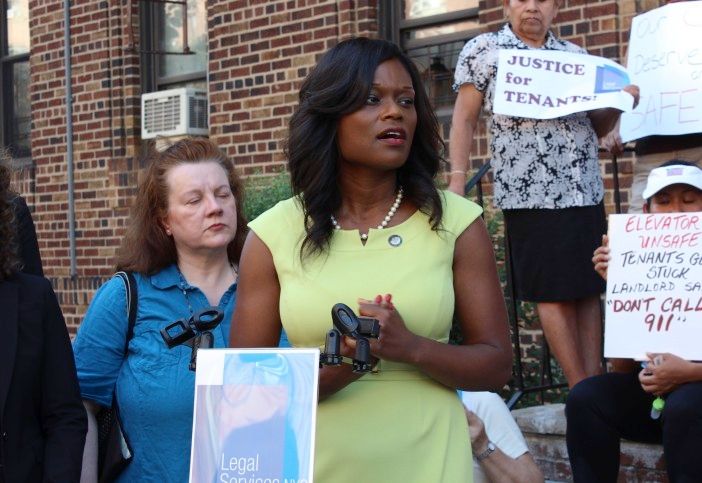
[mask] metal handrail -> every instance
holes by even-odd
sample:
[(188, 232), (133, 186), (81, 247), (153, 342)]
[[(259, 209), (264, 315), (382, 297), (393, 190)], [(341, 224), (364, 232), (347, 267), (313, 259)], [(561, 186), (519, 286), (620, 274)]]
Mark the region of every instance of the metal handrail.
[[(542, 346), (540, 384), (533, 386), (525, 386), (519, 331), (519, 324), (516, 295), (513, 281), (514, 277), (511, 249), (508, 234), (505, 229), (504, 240), (506, 284), (506, 290), (508, 298), (508, 312), (511, 328), (514, 359), (513, 368), (514, 378), (513, 391), (507, 402), (507, 406), (512, 409), (524, 394), (538, 392), (543, 404), (545, 391), (560, 388), (567, 387), (567, 383), (555, 383), (553, 377), (550, 364), (551, 356), (548, 344), (544, 336)], [(466, 183), (464, 192), (465, 196), (475, 187), (478, 205), (483, 206), (482, 180), (491, 167), (489, 159), (478, 170)], [(617, 157), (611, 156), (615, 209), (617, 213), (621, 213), (621, 197), (619, 185), (619, 175)], [(629, 148), (624, 151), (631, 151)]]

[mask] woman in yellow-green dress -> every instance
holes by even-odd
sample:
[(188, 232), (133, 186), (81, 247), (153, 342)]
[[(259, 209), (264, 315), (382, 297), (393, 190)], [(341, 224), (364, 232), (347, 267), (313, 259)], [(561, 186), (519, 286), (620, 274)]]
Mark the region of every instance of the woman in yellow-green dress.
[[(315, 462), (315, 480), (322, 482), (471, 482), (470, 442), (463, 409), (455, 389), (480, 390), (500, 388), (510, 376), (511, 356), (506, 313), (497, 275), (492, 247), (477, 205), (435, 187), (434, 179), (440, 167), (440, 140), (436, 121), (415, 66), (393, 43), (360, 38), (344, 41), (326, 53), (301, 86), (299, 106), (291, 119), (287, 150), (294, 197), (280, 203), (251, 223), (240, 266), (239, 293), (229, 341), (233, 347), (276, 347), (282, 325), (294, 347), (322, 347), (331, 324), (330, 309), (338, 301), (380, 321), (380, 336), (370, 344), (377, 371), (359, 376), (347, 365), (320, 369)], [(462, 345), (447, 344), (453, 315), (459, 320), (463, 338)], [(354, 341), (342, 340), (342, 355), (354, 356)]]

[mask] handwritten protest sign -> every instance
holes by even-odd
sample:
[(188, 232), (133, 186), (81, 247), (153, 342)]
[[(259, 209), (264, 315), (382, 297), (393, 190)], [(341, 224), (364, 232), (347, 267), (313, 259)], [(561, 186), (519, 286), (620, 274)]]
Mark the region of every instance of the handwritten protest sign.
[(645, 359), (646, 352), (669, 352), (689, 360), (702, 360), (702, 257), (702, 212), (647, 215), (610, 215), (609, 228), (611, 259), (608, 266), (605, 335), (605, 357)]
[(633, 103), (633, 96), (620, 90), (631, 82), (625, 69), (611, 60), (600, 57), (549, 50), (504, 49), (499, 52), (496, 89), (493, 107), (493, 113), (522, 117), (541, 119), (550, 119), (573, 113), (606, 107), (612, 107), (622, 110), (631, 110)]
[(640, 87), (640, 102), (636, 109), (622, 115), (620, 133), (624, 142), (655, 134), (673, 135), (702, 132), (702, 1), (672, 3), (633, 18), (630, 36), (627, 67), (633, 83)]
[(190, 483), (231, 483), (254, 482), (281, 483), (312, 483), (319, 358), (319, 351), (315, 349), (212, 349), (198, 351), (190, 474)]

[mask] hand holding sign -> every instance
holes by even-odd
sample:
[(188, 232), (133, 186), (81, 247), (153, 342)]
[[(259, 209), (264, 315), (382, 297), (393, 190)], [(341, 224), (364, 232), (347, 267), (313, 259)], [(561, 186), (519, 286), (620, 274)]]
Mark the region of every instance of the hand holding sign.
[(667, 394), (675, 389), (680, 385), (689, 381), (688, 372), (692, 363), (670, 353), (654, 354), (648, 353), (649, 362), (639, 375), (639, 380), (644, 390), (649, 393), (657, 395)]
[(609, 260), (611, 259), (610, 250), (608, 244), (608, 236), (603, 234), (602, 241), (602, 245), (594, 251), (592, 262), (593, 261), (595, 271), (604, 279), (607, 280), (607, 272)]
[(623, 90), (622, 91), (629, 93), (634, 99), (632, 109), (634, 109), (638, 106), (640, 99), (640, 90), (638, 86), (636, 85), (630, 84), (621, 89)]

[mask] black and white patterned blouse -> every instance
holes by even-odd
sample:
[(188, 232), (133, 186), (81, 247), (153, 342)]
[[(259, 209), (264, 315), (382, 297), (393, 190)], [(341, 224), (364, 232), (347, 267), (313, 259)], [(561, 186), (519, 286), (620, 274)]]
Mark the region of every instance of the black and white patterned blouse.
[[(483, 110), (491, 116), (489, 124), (491, 137), (492, 165), (495, 180), (494, 193), (495, 205), (503, 209), (534, 208), (552, 209), (596, 205), (603, 199), (603, 183), (600, 175), (597, 151), (597, 137), (586, 112), (576, 113), (555, 119), (541, 120), (492, 114), (499, 48), (530, 49), (527, 45), (515, 36), (507, 23), (499, 32), (483, 34), (469, 41), (460, 54), (455, 72), (455, 82), (453, 86), (456, 91), (464, 84), (472, 84), (484, 95)], [(574, 44), (557, 38), (549, 31), (543, 49), (582, 53), (587, 51)]]

